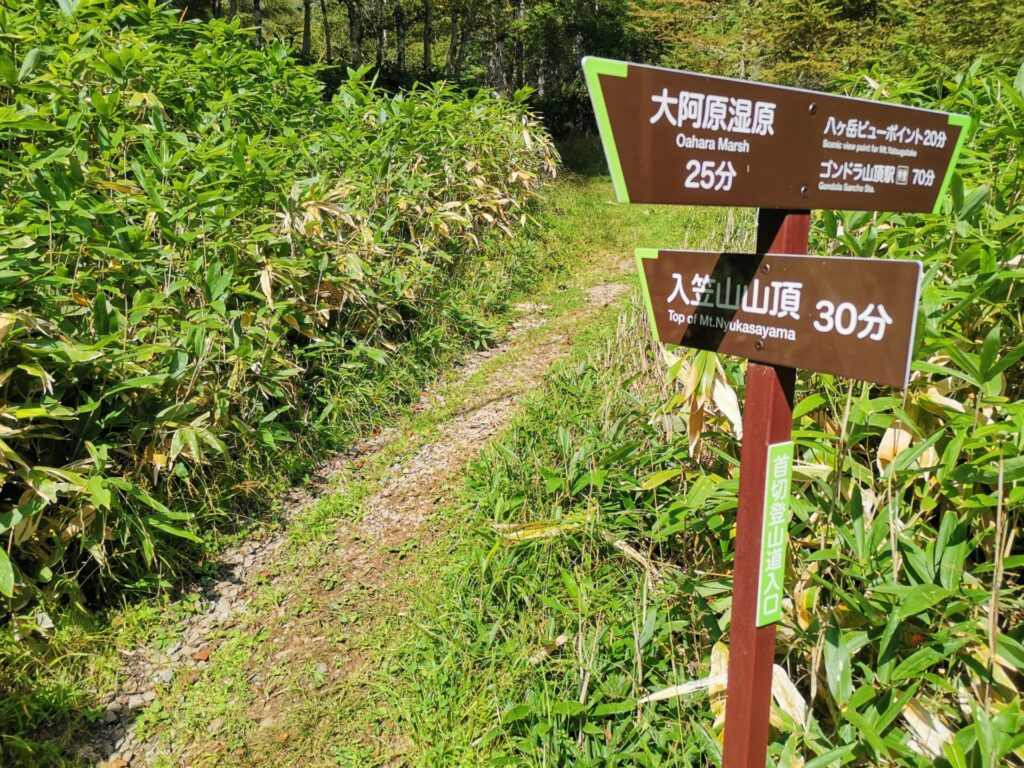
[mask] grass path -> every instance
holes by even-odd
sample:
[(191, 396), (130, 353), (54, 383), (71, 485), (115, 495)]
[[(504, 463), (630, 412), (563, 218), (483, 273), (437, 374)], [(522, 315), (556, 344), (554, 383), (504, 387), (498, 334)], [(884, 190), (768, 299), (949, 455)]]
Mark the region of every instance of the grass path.
[(403, 622), (417, 600), (431, 591), (461, 523), (459, 501), (466, 468), (516, 416), (522, 402), (535, 395), (548, 372), (571, 351), (598, 345), (602, 332), (613, 325), (633, 282), (632, 249), (641, 245), (710, 246), (707, 213), (614, 205), (604, 177), (572, 176), (556, 184), (544, 215), (545, 248), (558, 266), (554, 278), (518, 305), (519, 315), (495, 349), (477, 353), (445, 375), (393, 427), (325, 463), (307, 488), (296, 488), (286, 501), (286, 525), (263, 538), (243, 541), (224, 554), (219, 578), (205, 588), (193, 610), (159, 633), (156, 641), (126, 652), (110, 714), (89, 734), (81, 755), (90, 763), (115, 768), (130, 766), (238, 766), (401, 765), (423, 763), (396, 710), (386, 704), (390, 681), (377, 673), (404, 633), (420, 630)]

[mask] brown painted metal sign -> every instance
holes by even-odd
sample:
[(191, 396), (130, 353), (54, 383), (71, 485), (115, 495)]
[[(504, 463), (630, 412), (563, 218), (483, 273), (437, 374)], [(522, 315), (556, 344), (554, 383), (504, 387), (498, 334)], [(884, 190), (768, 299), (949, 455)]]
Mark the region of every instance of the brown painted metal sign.
[(922, 267), (919, 261), (785, 255), (760, 255), (639, 249), (637, 259), (653, 331), (660, 342), (736, 355), (761, 362), (828, 373), (904, 388), (908, 380)]
[(932, 212), (940, 206), (970, 120), (965, 116), (790, 88), (588, 57), (582, 61), (618, 200), (622, 202), (764, 207), (786, 209), (825, 209)]

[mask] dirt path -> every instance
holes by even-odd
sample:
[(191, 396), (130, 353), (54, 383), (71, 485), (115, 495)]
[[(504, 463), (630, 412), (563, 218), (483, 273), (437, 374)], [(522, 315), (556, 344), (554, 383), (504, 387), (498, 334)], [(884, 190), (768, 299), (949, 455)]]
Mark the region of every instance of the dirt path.
[[(173, 639), (162, 651), (150, 646), (126, 652), (118, 689), (108, 694), (103, 721), (91, 732), (77, 754), (88, 763), (105, 768), (140, 766), (246, 765), (254, 757), (260, 765), (286, 764), (269, 758), (293, 737), (295, 728), (314, 727), (303, 714), (317, 709), (306, 699), (310, 686), (323, 698), (340, 702), (359, 693), (345, 686), (364, 660), (357, 638), (368, 630), (365, 615), (401, 610), (403, 596), (392, 594), (394, 575), (403, 571), (405, 557), (432, 537), (432, 515), (447, 499), (446, 486), (512, 418), (523, 395), (535, 388), (554, 362), (569, 349), (572, 332), (602, 307), (617, 301), (628, 288), (620, 282), (589, 286), (582, 306), (549, 320), (544, 304), (521, 304), (522, 314), (501, 346), (470, 356), (455, 378), (436, 393), (428, 392), (415, 410), (425, 412), (446, 406), (447, 397), (475, 377), (484, 377), (437, 426), (429, 440), (377, 473), (362, 470), (383, 459), (403, 437), (403, 423), (325, 462), (306, 486), (294, 489), (284, 501), (286, 525), (276, 533), (239, 544), (223, 554), (219, 579), (198, 594), (200, 610), (169, 629)], [(359, 510), (337, 522), (334, 535), (297, 545), (289, 525), (333, 494), (338, 478), (357, 483), (369, 475), (375, 488), (363, 499)], [(221, 685), (229, 696), (204, 702)], [(389, 744), (382, 751), (400, 753), (402, 744)]]
[(439, 556), (440, 532), (460, 523), (454, 500), (466, 466), (513, 419), (519, 404), (598, 315), (623, 300), (634, 248), (641, 244), (701, 248), (707, 223), (696, 214), (612, 204), (608, 179), (576, 176), (554, 186), (545, 215), (543, 249), (558, 266), (561, 281), (519, 307), (521, 314), (497, 348), (475, 354), (426, 393), (410, 414), (388, 430), (325, 462), (310, 481), (281, 500), (282, 524), (223, 553), (218, 575), (168, 608), (163, 619), (145, 618), (146, 646), (118, 650), (121, 657), (115, 689), (99, 695), (107, 709), (78, 743), (73, 766), (176, 768), (218, 766), (255, 768), (406, 765), (413, 759), (403, 725), (374, 710), (389, 687), (388, 672), (372, 668), (383, 646), (406, 631), (407, 611), (418, 593), (436, 586), (426, 572)]

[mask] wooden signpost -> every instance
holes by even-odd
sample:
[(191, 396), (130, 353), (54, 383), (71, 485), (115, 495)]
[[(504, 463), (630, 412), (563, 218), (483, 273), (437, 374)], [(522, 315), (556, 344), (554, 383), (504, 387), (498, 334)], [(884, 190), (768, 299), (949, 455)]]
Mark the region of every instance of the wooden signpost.
[(968, 117), (828, 94), (588, 57), (582, 64), (618, 201), (622, 202), (759, 207), (755, 254), (640, 250), (636, 253), (652, 330), (658, 341), (749, 358), (741, 447), (723, 761), (724, 768), (764, 768), (766, 762), (776, 621), (780, 621), (793, 453), (791, 432), (796, 367), (901, 387), (908, 381), (922, 266), (916, 261), (807, 256), (811, 208), (938, 213), (969, 124)]

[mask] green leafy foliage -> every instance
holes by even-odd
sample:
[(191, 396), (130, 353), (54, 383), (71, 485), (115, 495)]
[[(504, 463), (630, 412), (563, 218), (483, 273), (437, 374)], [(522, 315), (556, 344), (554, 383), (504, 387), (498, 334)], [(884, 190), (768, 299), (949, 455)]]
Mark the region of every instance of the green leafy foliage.
[(941, 67), (944, 75), (966, 68), (976, 56), (986, 55), (1001, 63), (1018, 64), (1024, 55), (1021, 43), (1024, 15), (1018, 4), (981, 0), (955, 3), (912, 0), (878, 0), (870, 2), (850, 2), (846, 0), (763, 0), (754, 3), (731, 0), (635, 0), (631, 7), (630, 22), (638, 36), (656, 42), (651, 52), (667, 65), (698, 71), (814, 87), (828, 87), (847, 73), (878, 65), (885, 71), (901, 76), (924, 67)]
[[(578, 61), (584, 54), (629, 60), (729, 76), (825, 88), (844, 75), (882, 63), (883, 70), (900, 75), (939, 63), (945, 76), (963, 69), (979, 54), (1016, 67), (1024, 57), (1024, 6), (1003, 0), (638, 0), (516, 0), (374, 0), (263, 2), (258, 14), (252, 4), (214, 0), (182, 0), (178, 4), (186, 15), (238, 17), (262, 30), (263, 39), (303, 40), (304, 61), (374, 62), (376, 77), (393, 88), (408, 85), (418, 78), (435, 78), (510, 94), (525, 87), (534, 90), (532, 101), (553, 133), (562, 137), (595, 128)], [(343, 75), (343, 66), (325, 66), (319, 73), (334, 87)]]
[(473, 312), (463, 288), (488, 273), (491, 294), (474, 287), (471, 297), (501, 303), (500, 291), (515, 279), (510, 265), (494, 268), (488, 256), (527, 223), (526, 207), (542, 177), (554, 171), (554, 150), (521, 103), (460, 94), (438, 85), (388, 97), (355, 73), (329, 102), (312, 72), (296, 65), (280, 42), (258, 51), (238, 22), (190, 23), (155, 2), (37, 1), (0, 7), (0, 479), (0, 591), (9, 610), (18, 611), (41, 598), (75, 604), (115, 587), (147, 590), (166, 585), (182, 561), (192, 557), (213, 525), (237, 521), (265, 507), (266, 480), (309, 446), (348, 436), (367, 412), (395, 400), (439, 358), (464, 343), (487, 343), (486, 310)]
[[(926, 270), (912, 378), (906, 394), (822, 375), (801, 374), (795, 415), (794, 506), (784, 612), (780, 626), (769, 754), (778, 765), (1002, 766), (1024, 764), (1021, 698), (1024, 664), (1024, 561), (1019, 538), (1024, 495), (1024, 273), (1021, 269), (1024, 96), (1017, 71), (978, 62), (957, 78), (942, 81), (933, 70), (879, 81), (874, 96), (972, 115), (968, 143), (940, 215), (823, 213), (815, 220), (813, 252), (923, 260)], [(473, 475), (472, 497), (484, 528), (449, 577), (444, 626), (418, 647), (421, 668), (435, 665), (485, 691), (461, 691), (457, 714), (488, 706), (502, 715), (464, 735), (496, 765), (712, 765), (720, 763), (723, 696), (712, 680), (723, 672), (727, 650), (739, 448), (728, 389), (742, 392), (743, 370), (737, 361), (696, 352), (668, 358), (668, 375), (642, 342), (640, 311), (600, 352), (561, 372), (519, 425), (482, 461)], [(451, 725), (435, 730), (401, 705), (425, 736), (424, 755), (465, 748)]]

